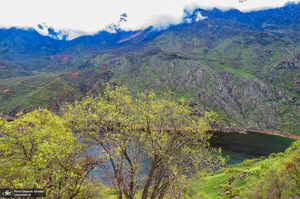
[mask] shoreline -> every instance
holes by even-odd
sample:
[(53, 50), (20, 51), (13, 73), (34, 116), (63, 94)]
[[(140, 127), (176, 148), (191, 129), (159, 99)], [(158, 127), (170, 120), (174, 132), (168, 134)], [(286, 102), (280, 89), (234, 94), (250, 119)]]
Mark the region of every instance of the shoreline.
[(246, 130), (249, 132), (256, 132), (266, 134), (275, 135), (283, 137), (292, 138), (290, 139), (300, 140), (300, 136), (298, 135), (286, 133), (281, 132), (277, 132), (264, 130), (263, 131), (259, 130)]
[(214, 131), (230, 133), (235, 132), (243, 134), (247, 134), (247, 132), (256, 132), (264, 134), (276, 135), (278, 136), (285, 137), (297, 140), (300, 140), (300, 135), (291, 134), (287, 133), (273, 131), (263, 130), (243, 129), (245, 130), (235, 129), (226, 130), (220, 129), (212, 129), (207, 132), (214, 132)]
[[(206, 132), (216, 132), (214, 131), (230, 133), (235, 132), (243, 134), (247, 134), (247, 132), (256, 132), (266, 134), (275, 135), (283, 137), (292, 138), (290, 139), (300, 140), (300, 135), (291, 134), (289, 133), (285, 133), (276, 131), (264, 130), (260, 130), (246, 129), (240, 130), (242, 129), (226, 129), (228, 130), (222, 129), (211, 129)], [(4, 115), (0, 114), (0, 118), (5, 119), (9, 121), (14, 121), (16, 118), (6, 115)]]

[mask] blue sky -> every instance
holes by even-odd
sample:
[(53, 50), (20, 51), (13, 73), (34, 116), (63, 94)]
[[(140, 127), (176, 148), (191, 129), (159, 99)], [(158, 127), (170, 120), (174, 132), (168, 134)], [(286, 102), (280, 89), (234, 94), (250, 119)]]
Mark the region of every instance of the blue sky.
[[(191, 10), (199, 7), (204, 9), (216, 7), (224, 10), (232, 8), (238, 9), (244, 12), (269, 8), (273, 8), (282, 6), (288, 1), (284, 0), (150, 0), (62, 0), (0, 0), (0, 27), (32, 27), (36, 29), (42, 34), (47, 33), (38, 29), (36, 25), (44, 23), (48, 27), (52, 27), (63, 30), (70, 31), (70, 40), (83, 34), (93, 34), (104, 29), (111, 23), (117, 24), (122, 13), (127, 13), (127, 21), (119, 24), (122, 29), (129, 30), (143, 29), (149, 26), (162, 26), (170, 23), (175, 24), (180, 23), (184, 15), (184, 9)], [(293, 0), (289, 2), (299, 2), (299, 0)]]

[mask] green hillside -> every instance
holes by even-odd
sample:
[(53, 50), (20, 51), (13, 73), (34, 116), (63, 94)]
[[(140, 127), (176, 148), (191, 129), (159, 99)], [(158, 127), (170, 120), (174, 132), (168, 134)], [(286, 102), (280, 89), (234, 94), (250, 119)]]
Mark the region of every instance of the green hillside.
[[(280, 19), (283, 10), (277, 9), (247, 13), (243, 13), (231, 11), (223, 12), (216, 10), (209, 11), (199, 10), (207, 15), (207, 19), (191, 23), (183, 23), (171, 26), (165, 30), (157, 31), (150, 28), (145, 30), (129, 32), (121, 31), (115, 34), (100, 32), (93, 36), (84, 36), (71, 41), (58, 41), (42, 36), (37, 36), (35, 32), (17, 31), (14, 35), (8, 34), (17, 30), (11, 29), (3, 32), (2, 42), (3, 52), (0, 56), (0, 90), (6, 91), (0, 93), (1, 101), (0, 112), (12, 115), (25, 109), (33, 109), (37, 106), (52, 109), (57, 100), (62, 101), (73, 101), (78, 99), (89, 91), (97, 92), (101, 82), (110, 82), (114, 84), (125, 84), (134, 94), (138, 91), (143, 92), (150, 89), (155, 91), (172, 90), (178, 98), (186, 98), (196, 111), (213, 110), (219, 113), (219, 124), (214, 127), (223, 130), (269, 130), (295, 134), (299, 134), (300, 104), (300, 69), (299, 22), (291, 16), (298, 16), (297, 5), (283, 8), (285, 14), (284, 19)], [(70, 92), (71, 97), (59, 97), (65, 92)], [(273, 16), (268, 19), (261, 17), (266, 15)], [(78, 76), (67, 76), (78, 72)]]
[(219, 20), (208, 20), (190, 25), (183, 25), (170, 28), (147, 45), (142, 51), (127, 53), (117, 58), (104, 62), (111, 66), (116, 75), (113, 79), (118, 82), (122, 81), (133, 90), (143, 91), (148, 89), (161, 90), (173, 90), (180, 97), (184, 97), (196, 102), (198, 109), (212, 109), (218, 111), (221, 116), (222, 122), (219, 128), (224, 129), (269, 129), (297, 133), (299, 128), (299, 108), (299, 77), (300, 63), (297, 56), (300, 48), (295, 44), (279, 38), (269, 33), (262, 33), (235, 23)]

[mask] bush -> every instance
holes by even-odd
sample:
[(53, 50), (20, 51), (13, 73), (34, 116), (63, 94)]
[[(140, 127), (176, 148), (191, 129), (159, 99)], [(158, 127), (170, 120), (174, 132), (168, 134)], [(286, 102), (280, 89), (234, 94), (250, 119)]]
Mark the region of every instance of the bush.
[(92, 179), (88, 179), (83, 183), (79, 194), (74, 198), (77, 199), (97, 199), (106, 198), (111, 195), (110, 190), (110, 188), (105, 188), (103, 184), (98, 180)]
[(263, 160), (267, 158), (265, 156), (261, 156), (260, 159), (261, 160)]
[(223, 188), (226, 192), (227, 191), (231, 189), (231, 185), (227, 184), (223, 184), (222, 186), (222, 190)]
[(259, 161), (261, 159), (255, 158), (253, 159), (245, 160), (244, 162), (239, 165), (243, 166), (250, 166)]
[(230, 167), (229, 167), (225, 169), (224, 173), (229, 174), (237, 172), (238, 170), (234, 168)]
[(237, 187), (235, 187), (230, 191), (232, 191), (232, 195), (235, 196), (239, 195), (241, 191), (241, 189)]
[(224, 172), (225, 172), (225, 170), (227, 169), (223, 168), (221, 169), (220, 169), (214, 172), (213, 174), (220, 174)]
[(117, 195), (117, 190), (116, 189), (107, 187), (107, 188), (104, 189), (104, 193), (107, 195)]
[(282, 152), (281, 152), (277, 154), (277, 157), (284, 157), (285, 154)]
[(276, 157), (277, 154), (275, 153), (271, 153), (268, 157), (268, 158), (272, 158)]

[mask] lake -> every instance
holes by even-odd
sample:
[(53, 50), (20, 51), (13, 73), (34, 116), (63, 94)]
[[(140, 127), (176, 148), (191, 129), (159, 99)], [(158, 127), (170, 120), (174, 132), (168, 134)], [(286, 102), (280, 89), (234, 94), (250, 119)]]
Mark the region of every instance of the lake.
[(222, 147), (222, 156), (225, 157), (229, 154), (230, 158), (227, 162), (226, 166), (243, 162), (246, 159), (258, 158), (262, 156), (266, 157), (272, 153), (284, 152), (290, 145), (295, 140), (290, 138), (283, 137), (275, 135), (266, 134), (255, 132), (247, 132), (247, 134), (243, 134), (235, 132), (229, 132), (231, 133), (223, 132), (215, 132), (210, 140), (211, 146), (216, 147)]
[[(229, 155), (231, 159), (227, 160), (225, 167), (227, 166), (240, 163), (247, 159), (258, 158), (262, 156), (266, 157), (272, 153), (276, 153), (283, 152), (289, 147), (292, 142), (297, 140), (289, 138), (279, 136), (275, 135), (266, 134), (255, 132), (247, 132), (247, 134), (243, 134), (235, 132), (229, 132), (231, 133), (223, 132), (215, 132), (210, 140), (211, 146), (219, 148), (220, 146), (222, 149), (222, 156), (225, 157)], [(98, 170), (92, 172), (89, 176), (96, 176), (98, 175), (97, 171), (101, 169), (96, 169)], [(95, 151), (92, 149), (90, 149), (90, 152)], [(103, 181), (104, 185), (106, 183)], [(150, 159), (149, 162), (150, 165)]]

